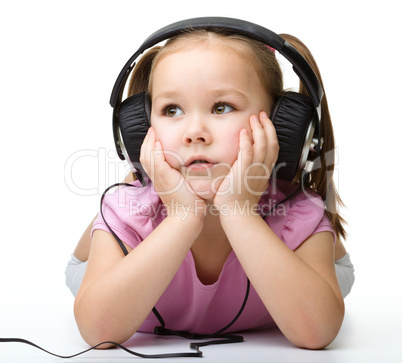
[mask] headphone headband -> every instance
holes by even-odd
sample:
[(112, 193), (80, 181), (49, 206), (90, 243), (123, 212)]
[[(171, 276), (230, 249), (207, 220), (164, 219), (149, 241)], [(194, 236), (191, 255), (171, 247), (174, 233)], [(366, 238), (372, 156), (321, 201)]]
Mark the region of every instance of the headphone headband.
[(317, 109), (318, 118), (320, 119), (320, 105), (323, 94), (323, 89), (316, 75), (308, 63), (298, 51), (293, 46), (278, 35), (270, 30), (259, 25), (246, 21), (237, 19), (221, 17), (200, 17), (176, 22), (164, 27), (150, 35), (128, 61), (121, 71), (116, 81), (111, 94), (110, 103), (114, 109), (121, 103), (122, 95), (128, 77), (135, 65), (135, 60), (147, 49), (159, 43), (182, 33), (183, 31), (191, 29), (201, 29), (212, 30), (220, 29), (228, 32), (245, 36), (245, 37), (259, 41), (275, 49), (287, 59), (292, 65), (295, 72), (299, 77), (307, 90), (315, 108)]
[[(274, 49), (284, 56), (292, 64), (293, 69), (308, 92), (309, 96), (303, 95), (297, 93), (297, 97), (289, 94), (279, 97), (272, 112), (271, 117), (277, 131), (283, 155), (278, 155), (278, 163), (284, 163), (285, 169), (279, 172), (278, 176), (287, 180), (292, 180), (297, 170), (311, 168), (311, 163), (307, 166), (310, 150), (320, 154), (322, 141), (320, 127), (321, 119), (321, 101), (324, 92), (319, 80), (310, 65), (298, 51), (287, 41), (275, 33), (259, 25), (238, 19), (218, 17), (204, 17), (180, 21), (164, 27), (149, 36), (127, 62), (121, 71), (116, 81), (111, 94), (110, 103), (113, 108), (113, 131), (116, 149), (120, 158), (129, 160), (138, 178), (142, 171), (139, 161), (141, 144), (150, 125), (150, 101), (144, 92), (129, 97), (122, 103), (123, 93), (126, 83), (138, 57), (146, 50), (165, 40), (170, 39), (187, 31), (202, 29), (225, 34), (237, 34), (260, 42)], [(292, 116), (296, 109), (296, 117)]]

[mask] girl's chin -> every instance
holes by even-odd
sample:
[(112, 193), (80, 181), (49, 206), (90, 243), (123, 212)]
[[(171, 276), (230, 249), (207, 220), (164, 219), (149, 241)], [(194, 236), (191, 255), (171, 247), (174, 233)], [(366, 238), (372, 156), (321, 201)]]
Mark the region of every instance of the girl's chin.
[(193, 190), (198, 196), (206, 201), (208, 201), (212, 202), (216, 194), (223, 179), (216, 180), (212, 180), (208, 178), (203, 179), (199, 178), (195, 179), (191, 178), (186, 179)]

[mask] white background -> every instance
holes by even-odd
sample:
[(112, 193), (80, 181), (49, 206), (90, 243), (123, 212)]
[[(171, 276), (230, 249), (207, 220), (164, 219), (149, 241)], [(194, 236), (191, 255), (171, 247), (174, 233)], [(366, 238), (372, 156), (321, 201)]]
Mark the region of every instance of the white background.
[[(344, 327), (332, 348), (341, 353), (344, 363), (350, 357), (359, 358), (390, 357), (392, 362), (398, 355), (396, 335), (401, 336), (402, 314), (399, 307), (402, 302), (400, 212), (401, 199), (400, 170), (401, 91), (400, 8), (397, 1), (253, 1), (203, 1), (195, 3), (188, 1), (1, 1), (0, 5), (0, 100), (1, 104), (0, 159), (1, 216), (0, 221), (0, 337), (17, 336), (39, 340), (44, 345), (63, 340), (66, 347), (82, 347), (72, 316), (73, 297), (63, 283), (65, 265), (85, 227), (98, 211), (100, 195), (107, 186), (121, 179), (128, 168), (115, 155), (111, 129), (111, 108), (108, 103), (113, 84), (121, 68), (145, 38), (160, 27), (182, 19), (201, 16), (226, 16), (240, 18), (260, 24), (278, 33), (290, 33), (300, 38), (312, 51), (321, 70), (332, 116), (338, 148), (337, 185), (347, 207), (341, 210), (349, 224), (347, 246), (356, 268), (356, 283), (351, 295), (346, 300), (347, 312)], [(12, 355), (11, 349), (0, 345), (0, 361), (3, 354)]]

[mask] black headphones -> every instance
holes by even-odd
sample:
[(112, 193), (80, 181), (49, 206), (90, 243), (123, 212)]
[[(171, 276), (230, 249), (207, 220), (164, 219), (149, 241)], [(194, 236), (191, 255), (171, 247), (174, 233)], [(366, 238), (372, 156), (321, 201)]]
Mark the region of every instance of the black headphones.
[(202, 17), (176, 22), (157, 31), (147, 38), (122, 69), (115, 83), (110, 99), (110, 103), (113, 108), (113, 130), (116, 149), (120, 159), (127, 160), (139, 180), (143, 181), (142, 174), (145, 174), (139, 161), (141, 146), (150, 125), (151, 103), (148, 93), (144, 92), (129, 97), (122, 102), (123, 91), (128, 78), (135, 65), (135, 60), (147, 49), (163, 41), (178, 35), (187, 30), (203, 29), (241, 35), (261, 42), (276, 50), (288, 60), (305, 87), (309, 96), (289, 91), (277, 99), (270, 116), (277, 133), (280, 149), (278, 159), (272, 176), (284, 180), (293, 180), (297, 172), (305, 169), (310, 151), (320, 152), (322, 142), (320, 129), (321, 111), (321, 101), (323, 94), (323, 89), (316, 75), (308, 63), (294, 47), (277, 34), (261, 26), (243, 20), (219, 17)]
[[(275, 49), (288, 60), (304, 85), (310, 96), (289, 92), (277, 99), (270, 117), (276, 129), (280, 148), (277, 164), (273, 176), (285, 180), (293, 180), (297, 172), (306, 169), (309, 151), (320, 153), (322, 143), (320, 130), (321, 110), (321, 101), (323, 94), (322, 86), (308, 63), (294, 47), (278, 35), (263, 27), (246, 21), (236, 19), (217, 17), (207, 17), (186, 20), (174, 23), (159, 30), (146, 39), (141, 46), (128, 61), (120, 73), (115, 83), (111, 96), (110, 103), (113, 108), (113, 128), (115, 144), (119, 157), (128, 161), (138, 179), (144, 184), (142, 176), (143, 170), (139, 162), (140, 150), (141, 146), (150, 124), (151, 102), (146, 92), (139, 93), (128, 98), (122, 102), (122, 94), (129, 75), (134, 67), (136, 58), (149, 48), (186, 30), (197, 29), (217, 30), (241, 35), (261, 42)], [(113, 343), (131, 354), (145, 358), (202, 357), (199, 347), (214, 344), (234, 343), (243, 341), (243, 337), (231, 334), (221, 334), (226, 330), (236, 321), (241, 314), (246, 304), (250, 287), (250, 282), (247, 278), (247, 288), (245, 297), (239, 312), (231, 322), (223, 328), (213, 334), (207, 335), (200, 335), (173, 331), (165, 328), (165, 324), (159, 312), (153, 307), (153, 311), (162, 326), (155, 327), (155, 334), (164, 335), (177, 335), (192, 339), (220, 338), (216, 340), (190, 344), (191, 348), (198, 352), (192, 353), (177, 353), (146, 355), (134, 352), (116, 343)], [(17, 342), (30, 345), (61, 358), (71, 358), (84, 353), (108, 342), (103, 342), (82, 352), (69, 356), (62, 356), (49, 352), (29, 341), (18, 338), (0, 338), (0, 342)], [(118, 237), (104, 220), (109, 230), (119, 243), (125, 254), (129, 254)], [(102, 201), (108, 190), (116, 186), (123, 185), (134, 186), (130, 184), (118, 183), (106, 189), (101, 198), (101, 212), (102, 216)], [(275, 207), (293, 196), (295, 192), (279, 203)]]

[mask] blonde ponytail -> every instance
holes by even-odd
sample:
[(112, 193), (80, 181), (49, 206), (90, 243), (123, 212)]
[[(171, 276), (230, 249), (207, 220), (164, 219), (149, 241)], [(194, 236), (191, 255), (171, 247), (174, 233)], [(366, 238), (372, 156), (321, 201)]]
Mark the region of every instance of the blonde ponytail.
[[(311, 172), (311, 178), (309, 182), (309, 187), (320, 195), (325, 203), (326, 209), (326, 213), (330, 220), (337, 236), (337, 238), (341, 238), (345, 239), (347, 235), (344, 228), (345, 220), (339, 215), (339, 207), (344, 205), (338, 193), (333, 179), (333, 175), (335, 160), (335, 143), (333, 129), (326, 96), (324, 89), (324, 95), (322, 99), (321, 108), (322, 115), (321, 118), (321, 133), (324, 139), (322, 150), (320, 156), (320, 168)], [(280, 34), (284, 39), (294, 46), (307, 61), (313, 69), (321, 84), (324, 87), (319, 69), (309, 49), (296, 37), (286, 34)], [(300, 81), (300, 88), (299, 93), (308, 94), (303, 84)]]

